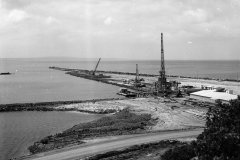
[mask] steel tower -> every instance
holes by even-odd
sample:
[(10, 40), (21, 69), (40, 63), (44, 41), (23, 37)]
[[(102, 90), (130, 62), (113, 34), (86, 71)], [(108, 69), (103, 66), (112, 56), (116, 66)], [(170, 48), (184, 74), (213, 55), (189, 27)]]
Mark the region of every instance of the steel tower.
[(164, 54), (163, 39), (163, 33), (161, 33), (161, 64), (160, 73), (159, 71), (160, 75), (158, 82), (159, 80), (159, 86), (158, 91), (160, 92), (164, 92), (166, 89), (166, 84), (165, 69)]

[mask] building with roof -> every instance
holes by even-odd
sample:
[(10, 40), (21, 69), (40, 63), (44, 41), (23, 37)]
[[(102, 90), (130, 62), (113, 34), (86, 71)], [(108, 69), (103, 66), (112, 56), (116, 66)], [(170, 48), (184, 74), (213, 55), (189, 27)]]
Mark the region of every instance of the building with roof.
[(201, 91), (190, 93), (190, 98), (208, 102), (215, 103), (216, 100), (221, 100), (223, 103), (227, 103), (231, 100), (237, 99), (238, 96), (233, 94), (232, 90), (224, 92), (219, 92), (215, 90), (203, 90)]

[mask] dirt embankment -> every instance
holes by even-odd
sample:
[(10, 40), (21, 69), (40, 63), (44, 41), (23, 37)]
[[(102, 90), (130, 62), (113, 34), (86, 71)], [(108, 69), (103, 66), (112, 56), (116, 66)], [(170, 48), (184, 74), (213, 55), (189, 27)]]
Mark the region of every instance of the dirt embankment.
[(72, 110), (81, 111), (83, 110), (91, 112), (99, 112), (102, 110), (111, 110), (120, 111), (127, 108), (133, 113), (138, 114), (148, 114), (152, 115), (152, 118), (156, 120), (156, 124), (149, 129), (154, 130), (166, 130), (185, 129), (203, 127), (205, 126), (205, 116), (208, 109), (207, 107), (202, 107), (190, 105), (182, 104), (185, 98), (180, 98), (173, 100), (161, 98), (148, 97), (150, 98), (142, 98), (130, 99), (116, 100), (104, 101), (92, 102), (80, 103), (65, 105), (60, 105), (56, 107), (56, 109), (63, 110)]

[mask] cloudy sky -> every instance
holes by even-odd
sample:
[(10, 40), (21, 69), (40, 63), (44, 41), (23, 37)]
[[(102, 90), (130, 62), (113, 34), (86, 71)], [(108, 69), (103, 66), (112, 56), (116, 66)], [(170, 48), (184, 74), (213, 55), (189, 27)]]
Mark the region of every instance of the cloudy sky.
[(160, 58), (161, 39), (161, 32), (164, 36), (164, 43), (165, 59), (174, 60), (240, 60), (240, 0), (0, 0), (0, 58), (31, 57), (46, 57), (51, 56), (55, 57), (106, 58), (143, 59), (156, 59)]

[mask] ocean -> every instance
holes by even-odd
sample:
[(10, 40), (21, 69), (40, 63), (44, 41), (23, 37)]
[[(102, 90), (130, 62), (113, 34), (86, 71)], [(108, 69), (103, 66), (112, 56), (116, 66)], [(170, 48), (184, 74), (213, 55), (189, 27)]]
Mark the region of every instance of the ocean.
[(15, 158), (27, 155), (29, 154), (28, 147), (35, 142), (40, 140), (49, 135), (53, 135), (69, 128), (76, 124), (80, 123), (87, 122), (103, 117), (103, 115), (85, 114), (87, 113), (73, 112), (68, 111), (66, 112), (59, 112), (55, 111), (49, 112), (44, 112), (30, 111), (28, 112), (18, 112), (0, 113), (0, 160), (6, 160), (11, 158)]
[[(49, 69), (50, 66), (80, 69), (94, 70), (98, 59), (92, 60), (72, 59), (38, 58), (32, 59), (0, 59), (0, 73), (7, 72), (13, 73), (10, 75), (0, 75), (0, 104), (21, 103), (37, 102), (58, 101), (80, 100), (106, 98), (116, 98), (119, 87), (68, 75), (61, 71)], [(67, 112), (12, 112), (10, 113), (0, 113), (0, 159), (6, 159), (26, 155), (28, 146), (48, 135), (63, 131), (75, 124), (95, 119), (99, 117), (98, 115), (84, 114), (78, 114)], [(165, 61), (165, 66), (167, 75), (171, 75), (195, 77), (207, 77), (221, 79), (240, 79), (240, 61)], [(160, 66), (160, 60), (151, 61), (113, 60), (114, 61), (101, 59), (97, 70), (129, 72), (136, 72), (136, 63), (140, 73), (151, 74), (159, 74)]]

